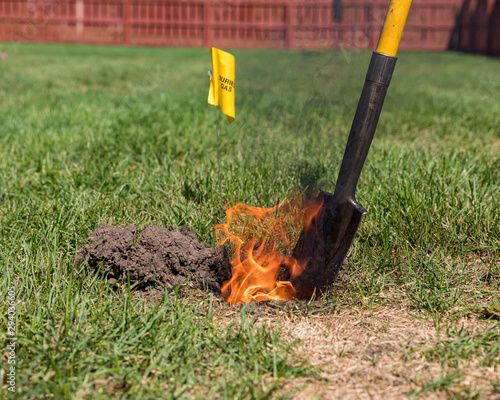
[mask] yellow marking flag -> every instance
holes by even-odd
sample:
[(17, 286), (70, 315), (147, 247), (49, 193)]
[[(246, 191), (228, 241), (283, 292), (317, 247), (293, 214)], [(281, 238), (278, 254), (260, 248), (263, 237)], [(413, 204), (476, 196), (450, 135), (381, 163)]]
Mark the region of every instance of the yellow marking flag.
[(233, 122), (235, 118), (235, 60), (233, 55), (219, 49), (211, 48), (212, 68), (212, 73), (208, 99), (208, 103), (220, 107), (222, 112), (227, 116), (229, 123)]

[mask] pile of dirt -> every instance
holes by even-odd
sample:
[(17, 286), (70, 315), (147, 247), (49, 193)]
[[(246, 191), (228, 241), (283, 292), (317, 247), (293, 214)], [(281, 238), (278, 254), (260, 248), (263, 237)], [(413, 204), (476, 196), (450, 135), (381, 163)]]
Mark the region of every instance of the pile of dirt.
[(220, 294), (220, 285), (230, 278), (230, 264), (226, 248), (222, 245), (215, 249), (202, 243), (195, 232), (190, 231), (185, 227), (176, 228), (170, 227), (164, 228), (153, 225), (148, 226), (137, 239), (137, 230), (134, 224), (122, 227), (112, 226), (100, 226), (86, 239), (86, 244), (76, 257), (74, 265), (79, 266), (86, 262), (91, 269), (106, 275), (109, 282), (113, 284), (119, 280), (130, 278), (131, 283), (138, 283), (137, 289), (143, 291), (158, 290), (180, 284), (184, 284), (187, 280), (198, 287)]

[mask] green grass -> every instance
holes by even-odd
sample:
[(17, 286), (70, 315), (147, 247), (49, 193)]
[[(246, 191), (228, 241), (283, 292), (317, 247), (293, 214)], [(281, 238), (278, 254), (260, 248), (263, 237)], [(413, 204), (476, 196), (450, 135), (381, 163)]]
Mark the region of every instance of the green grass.
[[(7, 44), (9, 59), (0, 63), (0, 291), (14, 282), (17, 286), (19, 346), (18, 395), (37, 399), (54, 392), (56, 397), (80, 397), (181, 398), (273, 398), (287, 395), (286, 382), (296, 377), (313, 378), (315, 371), (295, 358), (297, 344), (280, 340), (279, 323), (271, 330), (240, 316), (229, 326), (218, 323), (220, 315), (210, 310), (210, 297), (195, 300), (174, 290), (157, 305), (135, 299), (126, 288), (114, 293), (103, 280), (73, 270), (73, 258), (97, 224), (188, 225), (208, 244), (215, 245), (214, 225), (223, 221), (222, 203), (240, 201), (257, 206), (272, 206), (286, 198), (294, 186), (317, 186), (332, 191), (370, 57), (369, 53), (330, 52), (236, 51), (236, 121), (230, 125), (221, 120), (221, 160), (223, 196), (219, 198), (214, 110), (207, 102), (210, 58), (209, 50), (120, 48), (75, 46)], [(366, 309), (386, 304), (385, 294), (390, 293), (415, 311), (425, 313), (443, 333), (456, 320), (470, 313), (480, 319), (497, 315), (500, 296), (500, 59), (449, 53), (404, 53), (400, 56), (372, 146), (358, 186), (357, 199), (370, 213), (362, 223), (350, 256), (344, 288), (325, 297), (323, 313), (342, 304), (359, 304)], [(451, 339), (428, 351), (428, 355), (453, 367), (475, 356), (490, 366), (498, 366), (498, 335), (492, 330), (482, 333), (448, 332)], [(458, 379), (452, 369), (452, 378), (421, 385), (415, 394), (452, 387)], [(6, 323), (6, 305), (1, 305), (2, 320)]]

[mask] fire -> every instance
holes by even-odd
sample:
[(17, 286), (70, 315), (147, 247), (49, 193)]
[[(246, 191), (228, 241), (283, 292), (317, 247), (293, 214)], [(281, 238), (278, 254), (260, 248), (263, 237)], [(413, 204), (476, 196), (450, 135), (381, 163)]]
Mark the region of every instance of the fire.
[(234, 246), (234, 253), (231, 259), (232, 273), (232, 278), (221, 287), (223, 297), (231, 304), (246, 303), (250, 301), (258, 302), (268, 300), (291, 300), (297, 292), (289, 280), (301, 274), (306, 265), (302, 265), (290, 255), (302, 229), (307, 229), (321, 208), (321, 204), (306, 201), (305, 196), (293, 196), (277, 206), (270, 208), (253, 207), (240, 203), (226, 210), (227, 223), (215, 226), (218, 245), (230, 243)]

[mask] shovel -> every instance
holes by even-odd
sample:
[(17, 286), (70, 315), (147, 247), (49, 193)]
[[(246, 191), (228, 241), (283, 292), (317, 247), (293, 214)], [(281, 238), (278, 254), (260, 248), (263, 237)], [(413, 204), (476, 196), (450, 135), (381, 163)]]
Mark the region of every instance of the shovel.
[(320, 210), (310, 225), (304, 228), (293, 252), (293, 257), (298, 261), (299, 265), (306, 266), (303, 272), (290, 280), (296, 290), (296, 297), (307, 299), (324, 290), (333, 283), (351, 246), (362, 219), (367, 212), (355, 199), (356, 186), (373, 138), (383, 104), (392, 76), (397, 59), (396, 55), (412, 0), (391, 0), (376, 50), (372, 55), (362, 92), (358, 104), (350, 132), (333, 195), (322, 190), (316, 199), (321, 205)]

